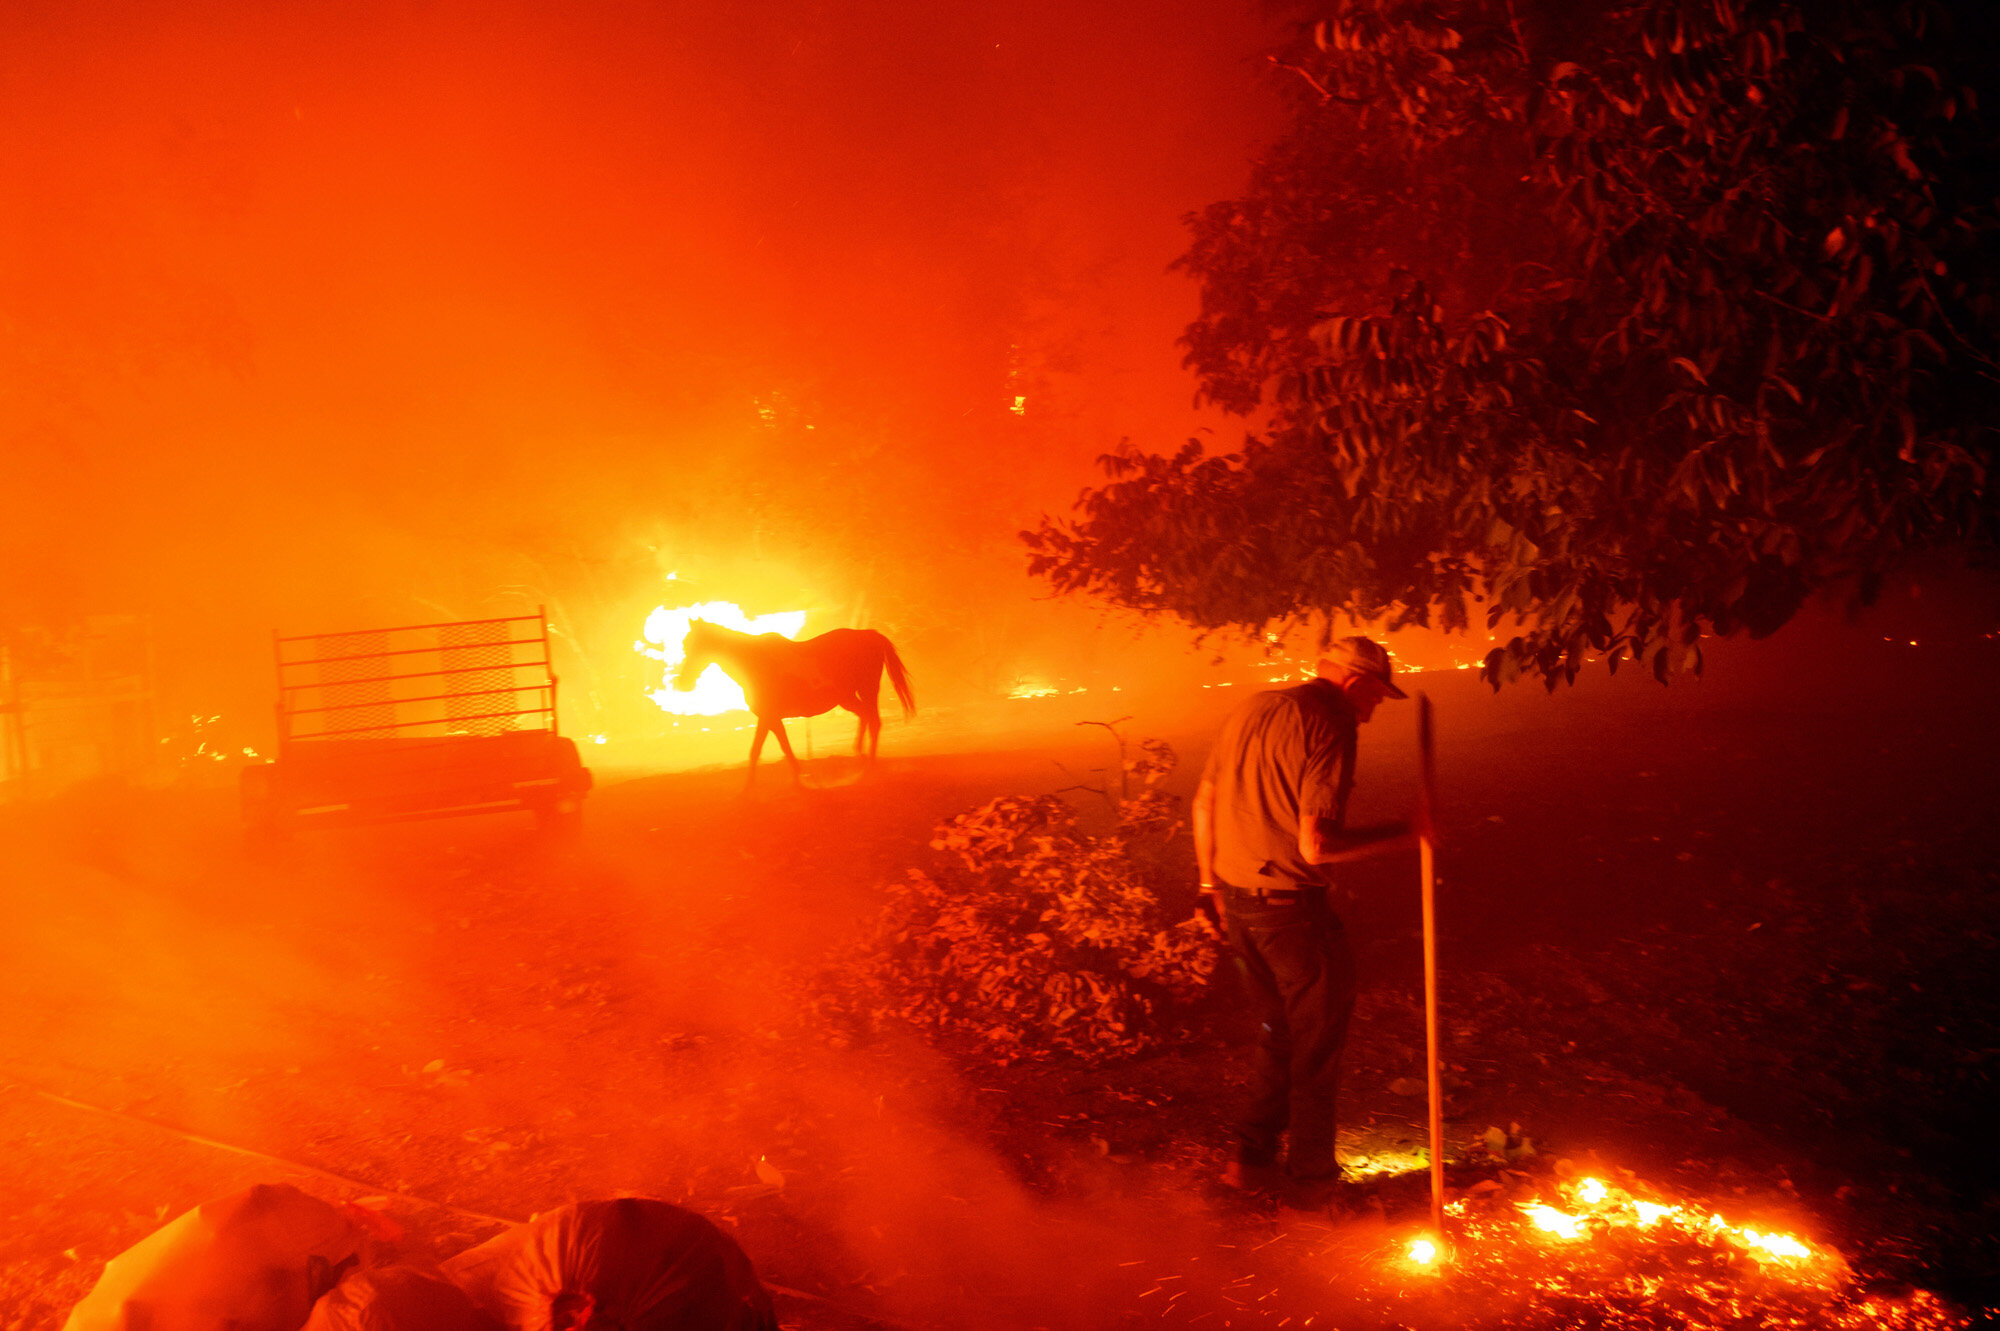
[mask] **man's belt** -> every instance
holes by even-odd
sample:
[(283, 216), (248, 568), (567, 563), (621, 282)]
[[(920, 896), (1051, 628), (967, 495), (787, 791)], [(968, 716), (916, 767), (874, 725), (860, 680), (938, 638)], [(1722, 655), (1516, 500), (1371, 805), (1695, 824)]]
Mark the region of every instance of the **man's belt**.
[(1218, 879), (1218, 885), (1230, 894), (1271, 904), (1292, 904), (1311, 897), (1324, 896), (1325, 888), (1321, 886), (1305, 886), (1245, 888)]

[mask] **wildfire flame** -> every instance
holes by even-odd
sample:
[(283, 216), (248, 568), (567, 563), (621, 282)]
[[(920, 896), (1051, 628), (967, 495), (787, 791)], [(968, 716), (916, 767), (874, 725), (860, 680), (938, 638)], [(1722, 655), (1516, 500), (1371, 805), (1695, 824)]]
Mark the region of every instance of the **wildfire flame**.
[(709, 665), (686, 692), (672, 687), (673, 675), (683, 659), (682, 642), (693, 619), (700, 619), (745, 633), (779, 633), (788, 638), (796, 637), (805, 624), (806, 611), (785, 611), (749, 617), (735, 603), (712, 601), (677, 607), (658, 606), (647, 616), (642, 640), (634, 642), (635, 651), (663, 664), (662, 685), (647, 694), (664, 711), (676, 715), (707, 716), (749, 709), (742, 689), (715, 664)]
[(1575, 1239), (1581, 1237), (1583, 1232), (1583, 1223), (1580, 1218), (1539, 1203), (1523, 1203), (1520, 1207), (1536, 1228), (1546, 1231), (1564, 1239)]
[(1733, 1225), (1718, 1213), (1705, 1214), (1682, 1205), (1657, 1203), (1638, 1199), (1591, 1176), (1558, 1187), (1569, 1203), (1583, 1212), (1575, 1215), (1537, 1201), (1516, 1204), (1535, 1228), (1566, 1240), (1583, 1238), (1591, 1227), (1606, 1229), (1623, 1227), (1650, 1230), (1665, 1224), (1710, 1241), (1725, 1241), (1759, 1262), (1780, 1264), (1796, 1269), (1837, 1268), (1841, 1261), (1837, 1254), (1820, 1250), (1791, 1235)]
[[(1849, 1331), (1963, 1331), (1972, 1324), (1964, 1314), (1925, 1290), (1887, 1296), (1870, 1291), (1838, 1251), (1797, 1236), (1735, 1222), (1699, 1203), (1635, 1197), (1642, 1185), (1635, 1177), (1585, 1176), (1561, 1164), (1556, 1178), (1537, 1181), (1519, 1172), (1510, 1184), (1491, 1179), (1446, 1204), (1453, 1242), (1433, 1233), (1409, 1233), (1384, 1254), (1389, 1299), (1448, 1299), (1456, 1311), (1464, 1300), (1482, 1300), (1483, 1312), (1461, 1324), (1650, 1327), (1666, 1331), (1715, 1331), (1734, 1326), (1824, 1326)], [(1493, 1320), (1518, 1311), (1527, 1321)]]

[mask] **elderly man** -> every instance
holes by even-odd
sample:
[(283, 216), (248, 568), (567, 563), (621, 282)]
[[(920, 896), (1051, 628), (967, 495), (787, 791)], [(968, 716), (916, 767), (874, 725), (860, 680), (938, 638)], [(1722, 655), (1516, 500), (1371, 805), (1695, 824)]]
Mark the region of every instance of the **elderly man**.
[[(1297, 1206), (1323, 1206), (1335, 1195), (1342, 1174), (1334, 1150), (1339, 1063), (1355, 996), (1355, 962), (1341, 922), (1328, 906), (1326, 866), (1415, 843), (1406, 823), (1347, 830), (1343, 821), (1353, 783), (1357, 730), (1385, 699), (1403, 699), (1385, 649), (1365, 636), (1337, 641), (1309, 683), (1252, 695), (1225, 721), (1198, 788), (1191, 816), (1201, 885), (1223, 920), (1240, 974), (1262, 1025), (1255, 1061), (1252, 1098), (1237, 1128), (1236, 1154), (1224, 1182), (1250, 1191), (1280, 1191)], [(1289, 1136), (1285, 1171), (1276, 1169), (1281, 1136)]]

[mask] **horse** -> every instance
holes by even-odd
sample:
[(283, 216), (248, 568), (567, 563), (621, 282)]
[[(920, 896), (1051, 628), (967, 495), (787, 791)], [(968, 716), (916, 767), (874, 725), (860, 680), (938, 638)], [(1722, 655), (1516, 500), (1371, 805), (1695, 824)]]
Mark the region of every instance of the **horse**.
[(692, 621), (682, 644), (683, 657), (672, 680), (674, 688), (688, 691), (709, 664), (714, 663), (741, 686), (758, 724), (749, 755), (748, 781), (752, 781), (767, 734), (774, 734), (797, 782), (801, 782), (800, 767), (782, 722), (787, 717), (811, 717), (841, 706), (858, 716), (855, 752), (874, 762), (882, 723), (877, 697), (885, 670), (907, 718), (916, 714), (909, 676), (890, 639), (875, 630), (837, 629), (798, 642), (775, 633), (747, 634), (699, 619)]

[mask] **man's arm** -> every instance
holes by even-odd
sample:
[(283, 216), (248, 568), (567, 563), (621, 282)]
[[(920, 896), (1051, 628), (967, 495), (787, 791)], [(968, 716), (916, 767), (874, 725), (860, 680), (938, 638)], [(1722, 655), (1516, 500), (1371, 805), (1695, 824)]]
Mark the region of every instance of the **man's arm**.
[(1415, 845), (1408, 823), (1398, 821), (1351, 829), (1345, 827), (1346, 806), (1354, 784), (1357, 740), (1355, 727), (1327, 725), (1320, 717), (1307, 729), (1307, 796), (1302, 803), (1298, 847), (1307, 864), (1335, 865)]
[(1353, 861), (1415, 845), (1417, 839), (1407, 822), (1395, 821), (1351, 829), (1341, 829), (1330, 826), (1327, 820), (1308, 818), (1301, 821), (1299, 847), (1308, 864), (1330, 865)]
[(1218, 913), (1220, 906), (1219, 895), (1214, 870), (1214, 815), (1215, 791), (1212, 783), (1205, 779), (1197, 787), (1191, 810), (1192, 829), (1201, 891), (1213, 900)]

